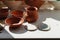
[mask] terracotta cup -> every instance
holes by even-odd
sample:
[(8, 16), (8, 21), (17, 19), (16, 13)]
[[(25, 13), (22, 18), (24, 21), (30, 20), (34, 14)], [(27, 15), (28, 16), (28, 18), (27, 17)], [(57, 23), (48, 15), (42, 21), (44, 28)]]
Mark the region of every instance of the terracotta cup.
[(38, 17), (38, 8), (36, 7), (29, 7), (31, 6), (25, 8), (27, 12), (27, 16), (28, 15), (26, 19), (26, 21), (28, 21), (30, 23), (37, 21)]

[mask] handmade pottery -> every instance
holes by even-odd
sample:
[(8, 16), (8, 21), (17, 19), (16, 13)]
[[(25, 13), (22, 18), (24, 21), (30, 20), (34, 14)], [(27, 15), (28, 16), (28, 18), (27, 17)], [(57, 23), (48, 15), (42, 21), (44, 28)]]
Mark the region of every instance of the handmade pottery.
[(28, 17), (27, 15), (26, 21), (28, 21), (30, 23), (37, 21), (38, 17), (38, 9), (35, 7), (27, 7), (25, 8), (27, 12)]

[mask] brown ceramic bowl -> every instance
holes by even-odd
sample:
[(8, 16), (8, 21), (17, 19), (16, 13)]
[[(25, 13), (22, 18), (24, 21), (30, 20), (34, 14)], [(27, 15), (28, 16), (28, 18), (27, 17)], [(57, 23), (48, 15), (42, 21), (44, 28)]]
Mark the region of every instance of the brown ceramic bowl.
[[(16, 25), (16, 24), (20, 22), (21, 18), (13, 17), (9, 17), (11, 18), (7, 18), (5, 21), (6, 24), (10, 26), (8, 27), (11, 28), (14, 30), (20, 27), (21, 27), (22, 24), (20, 24)], [(14, 23), (15, 25), (13, 25)]]
[(20, 23), (18, 22), (22, 19), (12, 16), (14, 17), (6, 18), (5, 23), (9, 25), (11, 25), (15, 23)]
[(13, 29), (20, 27), (23, 23), (24, 22), (27, 15), (26, 16), (25, 12), (22, 18), (18, 18), (14, 16), (11, 17), (6, 19), (5, 22), (7, 24), (11, 26), (9, 27), (15, 28)]

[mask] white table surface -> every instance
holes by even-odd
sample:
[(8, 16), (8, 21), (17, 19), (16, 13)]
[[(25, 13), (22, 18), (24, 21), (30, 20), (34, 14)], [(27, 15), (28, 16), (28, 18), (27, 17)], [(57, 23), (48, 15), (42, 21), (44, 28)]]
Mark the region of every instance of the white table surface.
[(60, 10), (56, 10), (58, 11), (55, 10), (53, 11), (40, 11), (39, 14), (39, 19), (35, 24), (37, 27), (41, 25), (41, 23), (44, 23), (48, 25), (51, 29), (50, 31), (42, 31), (37, 29), (37, 30), (32, 32), (30, 31), (25, 31), (22, 29), (21, 29), (17, 31), (16, 32), (12, 31), (9, 30), (9, 26), (6, 26), (4, 31), (1, 33), (0, 34), (0, 38), (60, 38)]

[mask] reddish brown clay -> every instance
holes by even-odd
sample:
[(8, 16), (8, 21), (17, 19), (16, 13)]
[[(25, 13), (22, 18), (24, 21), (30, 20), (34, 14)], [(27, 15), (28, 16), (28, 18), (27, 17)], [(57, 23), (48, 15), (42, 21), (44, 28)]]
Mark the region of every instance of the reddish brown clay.
[(15, 17), (10, 17), (12, 18), (7, 18), (5, 21), (6, 24), (9, 25), (10, 28), (15, 29), (19, 28), (22, 24), (20, 25), (14, 25), (12, 24), (18, 23), (20, 23), (18, 22), (22, 19)]
[(35, 7), (27, 7), (25, 8), (27, 12), (27, 16), (28, 15), (26, 19), (29, 23), (31, 23), (37, 21), (38, 17), (38, 9)]
[(7, 24), (11, 26), (9, 27), (16, 28), (17, 28), (21, 26), (25, 20), (27, 16), (27, 13), (25, 12), (24, 11), (23, 16), (22, 18), (18, 17), (20, 18), (13, 16), (11, 17), (6, 19), (5, 22)]
[(13, 16), (9, 18), (6, 18), (5, 23), (9, 25), (11, 25), (15, 23), (18, 23), (20, 20), (21, 19)]

